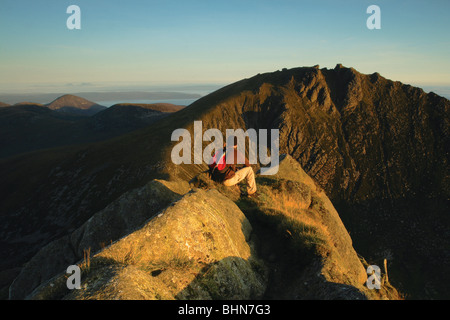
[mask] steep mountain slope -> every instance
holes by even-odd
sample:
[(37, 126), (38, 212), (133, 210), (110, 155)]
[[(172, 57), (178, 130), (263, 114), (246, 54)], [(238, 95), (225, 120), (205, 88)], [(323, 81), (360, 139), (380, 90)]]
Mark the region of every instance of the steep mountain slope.
[[(388, 259), (396, 284), (411, 297), (422, 298), (450, 296), (441, 279), (449, 279), (442, 266), (450, 267), (448, 252), (444, 249), (449, 246), (449, 174), (448, 170), (449, 130), (449, 101), (432, 93), (426, 94), (420, 89), (385, 79), (377, 74), (367, 76), (339, 65), (333, 70), (310, 68), (303, 68), (262, 75), (234, 84), (208, 98), (217, 99), (200, 118), (204, 128), (218, 127), (224, 132), (226, 127), (261, 128), (280, 128), (280, 151), (291, 154), (326, 191), (339, 211), (355, 242), (355, 246), (358, 251), (376, 264), (381, 264), (384, 259)], [(185, 170), (179, 167), (171, 170), (182, 176), (190, 176), (188, 165)]]
[[(291, 157), (283, 155), (279, 174), (267, 180), (258, 180), (263, 183), (261, 199), (255, 201), (240, 199), (236, 192), (215, 184), (201, 176), (202, 182), (208, 184), (207, 191), (195, 188), (189, 192), (186, 182), (153, 181), (143, 188), (128, 192), (105, 212), (99, 212), (82, 227), (68, 238), (55, 241), (41, 250), (27, 265), (11, 287), (11, 298), (52, 299), (251, 299), (265, 298), (286, 299), (398, 299), (397, 291), (386, 282), (380, 292), (368, 290), (364, 285), (367, 277), (364, 267), (353, 249), (351, 240), (337, 213), (324, 193)], [(81, 290), (67, 290), (64, 270), (77, 261), (83, 270)], [(111, 225), (106, 230), (114, 233), (107, 235), (97, 231), (105, 230), (105, 225)], [(128, 229), (123, 238), (114, 231)], [(100, 241), (112, 244), (102, 248), (97, 245)], [(121, 227), (120, 220), (126, 221), (128, 228)], [(171, 205), (167, 206), (167, 199), (173, 199)], [(49, 272), (59, 262), (60, 267)], [(165, 209), (154, 209), (154, 204)], [(145, 204), (151, 199), (153, 205)], [(232, 200), (237, 200), (240, 209)], [(77, 254), (69, 257), (68, 252)], [(291, 201), (275, 202), (287, 199)]]
[(52, 110), (56, 110), (60, 112), (78, 115), (82, 115), (89, 116), (93, 115), (107, 108), (97, 104), (93, 102), (83, 98), (73, 95), (68, 94), (60, 97), (45, 106)]
[(144, 185), (153, 178), (189, 180), (206, 167), (198, 165), (173, 165), (170, 160), (171, 134), (176, 128), (187, 128), (192, 131), (194, 120), (203, 120), (203, 129), (218, 128), (224, 132), (229, 128), (280, 128), (280, 151), (292, 155), (312, 178), (322, 187), (335, 205), (353, 239), (356, 250), (373, 263), (381, 265), (383, 259), (389, 259), (391, 281), (413, 298), (450, 297), (444, 280), (448, 279), (449, 257), (445, 249), (449, 244), (448, 201), (449, 101), (432, 93), (426, 94), (423, 90), (386, 79), (377, 74), (364, 75), (338, 64), (335, 69), (299, 68), (258, 75), (227, 86), (197, 101), (190, 106), (144, 129), (101, 143), (68, 149), (58, 149), (34, 153), (0, 161), (0, 173), (4, 180), (0, 190), (2, 269), (19, 266), (47, 243), (70, 233), (126, 191)]

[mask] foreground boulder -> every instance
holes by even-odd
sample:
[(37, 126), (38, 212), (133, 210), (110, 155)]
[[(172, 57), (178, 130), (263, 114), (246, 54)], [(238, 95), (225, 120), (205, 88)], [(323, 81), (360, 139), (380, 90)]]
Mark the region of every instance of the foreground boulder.
[(239, 208), (230, 200), (215, 190), (197, 190), (186, 195), (180, 200), (161, 212), (141, 228), (111, 245), (81, 264), (83, 270), (82, 289), (69, 291), (66, 286), (66, 278), (62, 274), (35, 291), (29, 298), (36, 299), (178, 299), (254, 299), (262, 297), (266, 286), (264, 265), (253, 256), (251, 247), (247, 241), (251, 234), (251, 226)]
[(114, 241), (132, 232), (159, 211), (189, 191), (189, 186), (187, 182), (170, 182), (162, 180), (153, 180), (143, 187), (127, 192), (105, 208), (94, 215), (80, 227), (70, 234), (50, 243), (39, 251), (24, 267), (21, 272), (11, 285), (9, 295), (9, 299), (23, 299), (42, 283), (59, 273), (66, 270), (67, 266), (74, 264), (84, 257), (87, 251), (94, 253)]

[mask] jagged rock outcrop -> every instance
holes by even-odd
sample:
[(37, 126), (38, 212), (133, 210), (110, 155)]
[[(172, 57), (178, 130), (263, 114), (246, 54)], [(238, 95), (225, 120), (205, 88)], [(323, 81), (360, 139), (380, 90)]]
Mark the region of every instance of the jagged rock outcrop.
[(261, 194), (260, 199), (241, 205), (260, 238), (260, 254), (269, 267), (271, 277), (266, 297), (278, 299), (398, 299), (400, 294), (386, 281), (384, 287), (376, 292), (367, 289), (365, 285), (367, 277), (366, 269), (353, 247), (352, 240), (333, 205), (322, 188), (307, 175), (298, 163), (290, 155), (281, 155), (278, 174), (271, 176), (258, 176), (259, 189)]
[[(236, 196), (239, 190), (215, 184), (202, 174), (194, 183), (202, 189), (195, 188), (169, 205), (137, 229), (78, 263), (82, 269), (82, 279), (81, 290), (67, 290), (64, 272), (44, 282), (29, 295), (28, 299), (284, 299), (398, 299), (397, 291), (388, 284), (380, 292), (372, 292), (364, 286), (367, 276), (365, 269), (352, 246), (352, 241), (336, 211), (322, 189), (304, 172), (299, 164), (289, 156), (282, 155), (278, 174), (269, 178), (257, 177), (261, 195), (256, 201)], [(107, 230), (104, 226), (104, 220), (124, 219), (123, 209), (119, 218), (99, 213), (90, 220), (91, 228)], [(157, 181), (158, 184), (181, 187), (180, 193), (185, 192), (187, 183)], [(138, 199), (125, 194), (120, 201), (123, 208)], [(61, 256), (67, 249), (59, 245), (53, 256)], [(37, 259), (42, 270), (53, 262)], [(97, 242), (91, 238), (80, 248)], [(139, 190), (145, 196), (150, 188)], [(169, 188), (162, 188), (162, 193), (171, 192)], [(48, 250), (36, 256), (51, 254)]]
[[(450, 268), (450, 258), (444, 249), (450, 245), (448, 237), (450, 222), (448, 214), (450, 194), (449, 171), (450, 119), (450, 102), (446, 99), (420, 89), (384, 78), (378, 74), (364, 75), (354, 69), (337, 65), (335, 69), (299, 68), (260, 75), (237, 82), (218, 91), (192, 105), (186, 122), (202, 119), (203, 128), (219, 128), (223, 133), (228, 128), (276, 128), (280, 130), (280, 152), (290, 154), (326, 192), (338, 210), (344, 223), (351, 232), (357, 249), (374, 263), (380, 264), (387, 258), (392, 271), (392, 278), (408, 296), (417, 298), (448, 297), (449, 292), (442, 279), (450, 280), (449, 275), (444, 270)], [(176, 176), (188, 178), (194, 173), (190, 166), (168, 169)]]

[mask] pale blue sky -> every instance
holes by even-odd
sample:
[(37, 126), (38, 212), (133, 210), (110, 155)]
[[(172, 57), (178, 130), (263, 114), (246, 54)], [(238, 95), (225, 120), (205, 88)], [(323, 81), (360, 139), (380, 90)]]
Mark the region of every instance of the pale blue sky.
[[(197, 83), (229, 83), (257, 74), (285, 68), (317, 65), (332, 68), (338, 63), (353, 67), (363, 73), (378, 72), (387, 78), (421, 86), (450, 86), (450, 18), (450, 0), (415, 1), (411, 0), (334, 0), (312, 1), (290, 0), (229, 0), (225, 1), (207, 0), (131, 0), (127, 1), (107, 0), (0, 0), (0, 92), (22, 92), (41, 87), (45, 90), (69, 84), (88, 87), (124, 84), (155, 85)], [(81, 9), (81, 30), (68, 30), (66, 26), (68, 15), (65, 8), (76, 3)], [(377, 4), (381, 9), (381, 30), (367, 30), (367, 6)]]

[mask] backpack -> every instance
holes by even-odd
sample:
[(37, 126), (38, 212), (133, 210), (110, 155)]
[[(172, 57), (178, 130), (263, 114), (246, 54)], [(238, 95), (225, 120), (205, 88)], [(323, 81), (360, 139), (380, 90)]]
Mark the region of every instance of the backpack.
[(226, 148), (224, 148), (222, 152), (222, 154), (219, 159), (220, 152), (221, 154), (220, 150), (216, 152), (211, 160), (211, 164), (209, 164), (209, 169), (208, 171), (211, 179), (216, 182), (221, 183), (222, 183), (230, 170), (233, 170), (229, 167), (227, 167), (225, 162), (226, 156)]

